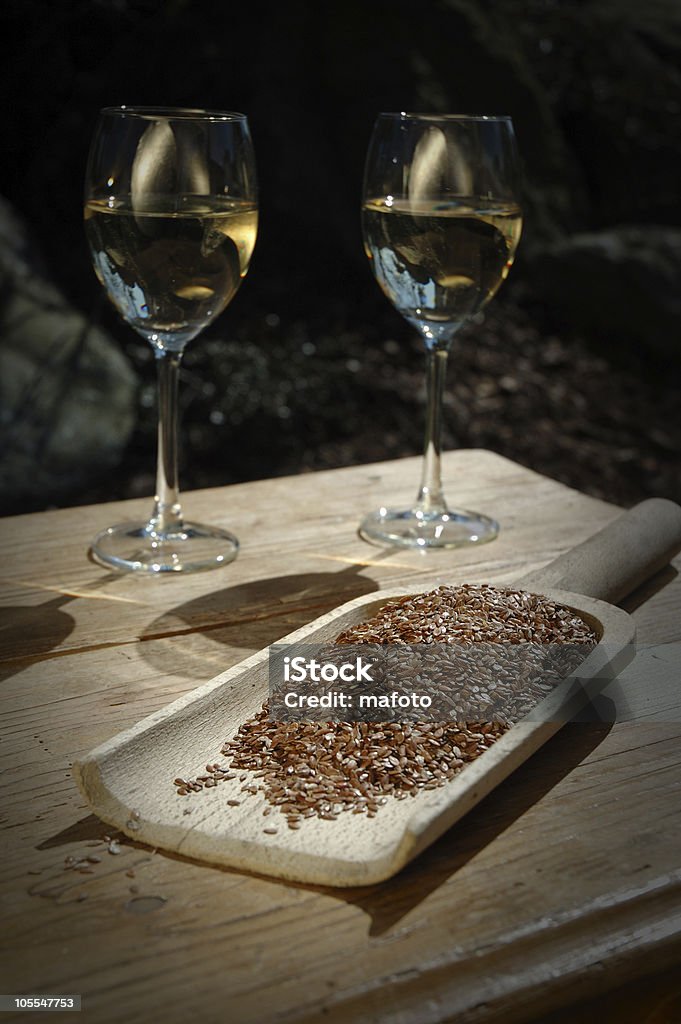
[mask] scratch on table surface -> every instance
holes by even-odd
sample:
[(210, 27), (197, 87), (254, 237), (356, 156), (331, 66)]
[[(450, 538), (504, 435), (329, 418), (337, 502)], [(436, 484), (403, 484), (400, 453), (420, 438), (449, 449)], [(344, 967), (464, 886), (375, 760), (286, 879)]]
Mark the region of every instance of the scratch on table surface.
[(124, 596), (89, 592), (67, 589), (57, 586), (53, 586), (32, 581), (26, 581), (12, 578), (0, 577), (0, 582), (7, 584), (12, 584), (32, 590), (38, 590), (56, 593), (68, 597), (101, 600), (144, 605), (146, 602)]
[(388, 562), (384, 559), (368, 560), (361, 560), (354, 558), (326, 554), (314, 552), (310, 552), (307, 554), (311, 557), (338, 562), (350, 565), (362, 567), (377, 567), (385, 565), (389, 567), (394, 567), (407, 569), (416, 572), (422, 572), (421, 567), (399, 562)]

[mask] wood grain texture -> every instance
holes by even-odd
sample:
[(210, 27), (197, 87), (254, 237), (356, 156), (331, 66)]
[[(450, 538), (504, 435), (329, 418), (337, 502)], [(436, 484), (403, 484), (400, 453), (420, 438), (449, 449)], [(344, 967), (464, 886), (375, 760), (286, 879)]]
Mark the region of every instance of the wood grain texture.
[[(642, 643), (665, 645), (642, 653), (601, 698), (618, 704), (619, 722), (593, 721), (570, 724), (450, 831), (390, 882), (346, 890), (301, 886), (193, 863), (124, 839), (116, 855), (101, 840), (107, 829), (88, 812), (71, 775), (71, 761), (250, 654), (344, 601), (382, 587), (511, 578), (539, 567), (615, 518), (619, 511), (488, 453), (460, 452), (445, 457), (447, 491), (463, 504), (497, 515), (503, 527), (499, 540), (476, 551), (389, 554), (361, 543), (354, 533), (360, 515), (380, 502), (408, 499), (419, 471), (417, 459), (188, 494), (187, 513), (240, 534), (242, 553), (232, 567), (183, 580), (142, 580), (108, 575), (87, 561), (84, 542), (104, 525), (146, 510), (147, 502), (69, 510), (0, 521), (3, 584), (0, 659), (3, 701), (2, 758), (2, 991), (79, 992), (93, 1021), (311, 1022), (520, 1021), (587, 997), (603, 987), (667, 968), (678, 955), (681, 929), (681, 696), (679, 685), (681, 586), (675, 570), (668, 569), (626, 601)], [(64, 857), (99, 856), (87, 874), (64, 869)]]

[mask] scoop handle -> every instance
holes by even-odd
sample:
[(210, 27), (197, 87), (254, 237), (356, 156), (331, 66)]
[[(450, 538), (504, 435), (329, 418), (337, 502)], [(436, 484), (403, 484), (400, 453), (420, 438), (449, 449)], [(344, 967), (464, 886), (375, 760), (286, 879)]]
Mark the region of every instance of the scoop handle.
[(667, 499), (654, 498), (646, 500), (635, 506), (584, 542), (564, 553), (545, 566), (526, 575), (516, 582), (525, 589), (535, 591), (552, 588), (563, 589), (616, 604), (666, 565), (681, 548), (681, 506)]

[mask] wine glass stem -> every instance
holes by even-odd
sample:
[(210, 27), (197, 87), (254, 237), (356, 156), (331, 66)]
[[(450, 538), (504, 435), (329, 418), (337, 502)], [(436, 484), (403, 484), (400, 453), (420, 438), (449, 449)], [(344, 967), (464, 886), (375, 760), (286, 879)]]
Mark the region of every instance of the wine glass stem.
[(422, 478), (417, 498), (416, 509), (429, 513), (445, 513), (447, 509), (441, 482), (441, 436), (443, 391), (447, 368), (448, 350), (444, 348), (428, 348), (426, 353), (427, 365), (427, 398), (426, 421)]
[(177, 411), (178, 377), (182, 353), (159, 349), (156, 353), (158, 388), (158, 446), (156, 491), (153, 514), (149, 525), (155, 531), (161, 533), (180, 527), (182, 523), (182, 513), (179, 498), (177, 463)]

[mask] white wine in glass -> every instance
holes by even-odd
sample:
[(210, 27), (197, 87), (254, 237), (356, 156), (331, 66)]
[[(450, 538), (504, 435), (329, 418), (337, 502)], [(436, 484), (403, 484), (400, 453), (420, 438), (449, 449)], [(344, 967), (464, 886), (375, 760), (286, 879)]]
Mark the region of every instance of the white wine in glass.
[(226, 564), (238, 554), (238, 540), (226, 530), (185, 521), (180, 504), (177, 477), (177, 377), (183, 350), (230, 303), (249, 267), (257, 232), (257, 191), (254, 156), (246, 117), (242, 114), (168, 108), (122, 107), (103, 110), (91, 145), (85, 192), (85, 228), (97, 277), (122, 318), (151, 344), (157, 361), (159, 406), (157, 489), (152, 513), (148, 521), (118, 524), (101, 532), (92, 543), (92, 556), (107, 567), (153, 573), (198, 571)]
[(366, 162), (362, 216), (365, 250), (378, 283), (395, 308), (420, 332), (426, 348), (428, 397), (422, 480), (414, 503), (403, 509), (381, 508), (365, 517), (359, 529), (362, 536), (373, 543), (419, 548), (447, 548), (492, 540), (498, 534), (498, 524), (488, 516), (448, 506), (442, 489), (440, 463), (442, 399), (448, 355), (455, 334), (467, 320), (481, 310), (498, 289), (512, 265), (522, 226), (518, 192), (518, 163), (512, 123), (509, 117), (407, 114), (380, 114), (374, 129)]

